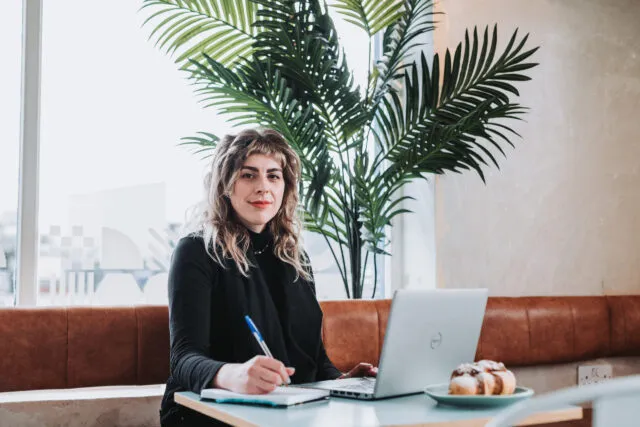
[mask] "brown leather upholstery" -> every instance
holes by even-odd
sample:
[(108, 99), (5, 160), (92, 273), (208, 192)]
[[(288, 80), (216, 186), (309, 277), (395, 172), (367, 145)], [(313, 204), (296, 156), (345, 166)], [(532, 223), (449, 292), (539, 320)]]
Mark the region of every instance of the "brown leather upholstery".
[(138, 384), (151, 384), (165, 382), (167, 376), (169, 360), (168, 354), (169, 350), (168, 317), (167, 307), (163, 306), (145, 307), (137, 307), (136, 312), (138, 336), (137, 339), (137, 380)]
[(136, 310), (129, 308), (94, 308), (68, 308), (68, 357), (67, 386), (71, 388), (93, 385), (97, 386), (117, 384), (136, 384), (137, 351), (137, 337)]
[[(121, 308), (70, 308), (0, 309), (0, 392), (7, 391), (108, 385), (153, 384), (165, 382), (168, 374), (168, 353), (169, 347), (167, 307), (140, 306)], [(512, 367), (586, 360), (600, 357), (640, 355), (640, 296), (596, 297), (523, 297), (515, 298), (495, 297), (489, 298), (476, 357), (500, 360)], [(340, 370), (345, 370), (362, 361), (378, 364), (390, 307), (390, 300), (362, 301), (328, 301), (320, 303), (324, 313), (323, 336), (328, 355)]]
[(621, 356), (640, 355), (640, 296), (612, 296), (607, 298), (608, 304), (611, 310), (611, 351), (612, 355)]
[(67, 310), (55, 309), (1, 309), (0, 314), (0, 391), (6, 391), (53, 388), (67, 388)]
[(0, 392), (7, 391), (111, 385), (152, 384), (165, 382), (167, 378), (169, 341), (167, 307), (140, 306), (138, 307), (112, 308), (93, 307), (71, 308), (0, 309)]
[(485, 359), (500, 360), (509, 365), (523, 366), (547, 363), (559, 363), (600, 357), (609, 355), (611, 330), (609, 319), (609, 308), (606, 297), (518, 297), (512, 298), (496, 297), (489, 299), (483, 325), (476, 359)]
[(323, 328), (323, 338), (326, 350), (336, 367), (341, 370), (346, 370), (353, 366), (353, 360), (364, 361), (377, 364), (380, 346), (380, 340), (379, 327), (380, 323), (377, 306), (369, 301), (363, 300), (359, 301), (326, 301), (322, 305), (324, 315)]

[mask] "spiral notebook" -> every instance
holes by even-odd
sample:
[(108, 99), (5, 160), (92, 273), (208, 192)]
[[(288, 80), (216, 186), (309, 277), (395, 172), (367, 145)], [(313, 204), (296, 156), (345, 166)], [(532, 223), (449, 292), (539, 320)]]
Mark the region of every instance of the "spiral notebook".
[(330, 396), (329, 390), (317, 390), (298, 387), (278, 387), (271, 393), (259, 395), (251, 394), (243, 394), (215, 388), (201, 390), (201, 399), (212, 400), (218, 403), (229, 403), (259, 405), (275, 407), (286, 407), (294, 405), (326, 399)]

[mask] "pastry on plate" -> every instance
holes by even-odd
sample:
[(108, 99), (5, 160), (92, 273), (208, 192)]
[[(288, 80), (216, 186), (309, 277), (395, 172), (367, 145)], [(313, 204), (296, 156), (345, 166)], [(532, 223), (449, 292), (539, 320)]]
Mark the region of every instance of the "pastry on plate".
[(456, 395), (506, 395), (514, 393), (516, 385), (516, 379), (514, 374), (502, 363), (489, 360), (482, 360), (475, 363), (468, 363), (460, 365), (452, 372), (449, 387), (449, 394)]

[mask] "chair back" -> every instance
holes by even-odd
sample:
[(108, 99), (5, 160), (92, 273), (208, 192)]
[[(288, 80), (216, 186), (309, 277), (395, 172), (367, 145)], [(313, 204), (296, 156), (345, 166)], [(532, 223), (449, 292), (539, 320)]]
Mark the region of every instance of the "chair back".
[(640, 375), (612, 379), (604, 383), (581, 386), (576, 386), (541, 395), (518, 403), (504, 410), (491, 420), (485, 427), (509, 427), (515, 425), (524, 418), (539, 412), (560, 409), (572, 405), (576, 405), (587, 402), (593, 402), (593, 427), (607, 427), (611, 426), (626, 427), (638, 426), (640, 418), (640, 406), (637, 402), (640, 398)]

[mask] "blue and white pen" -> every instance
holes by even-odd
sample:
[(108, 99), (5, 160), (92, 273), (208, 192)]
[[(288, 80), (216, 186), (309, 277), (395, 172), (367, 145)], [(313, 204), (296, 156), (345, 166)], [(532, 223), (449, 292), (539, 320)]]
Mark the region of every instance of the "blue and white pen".
[[(252, 334), (256, 340), (266, 356), (273, 359), (273, 356), (266, 344), (262, 336), (254, 323), (251, 318), (247, 315), (245, 315), (245, 320)], [(290, 379), (287, 377), (288, 383), (290, 383)]]
[(267, 346), (262, 336), (254, 323), (250, 317), (246, 314), (245, 320), (252, 334), (255, 338), (261, 348), (266, 356), (273, 358), (273, 356)]

